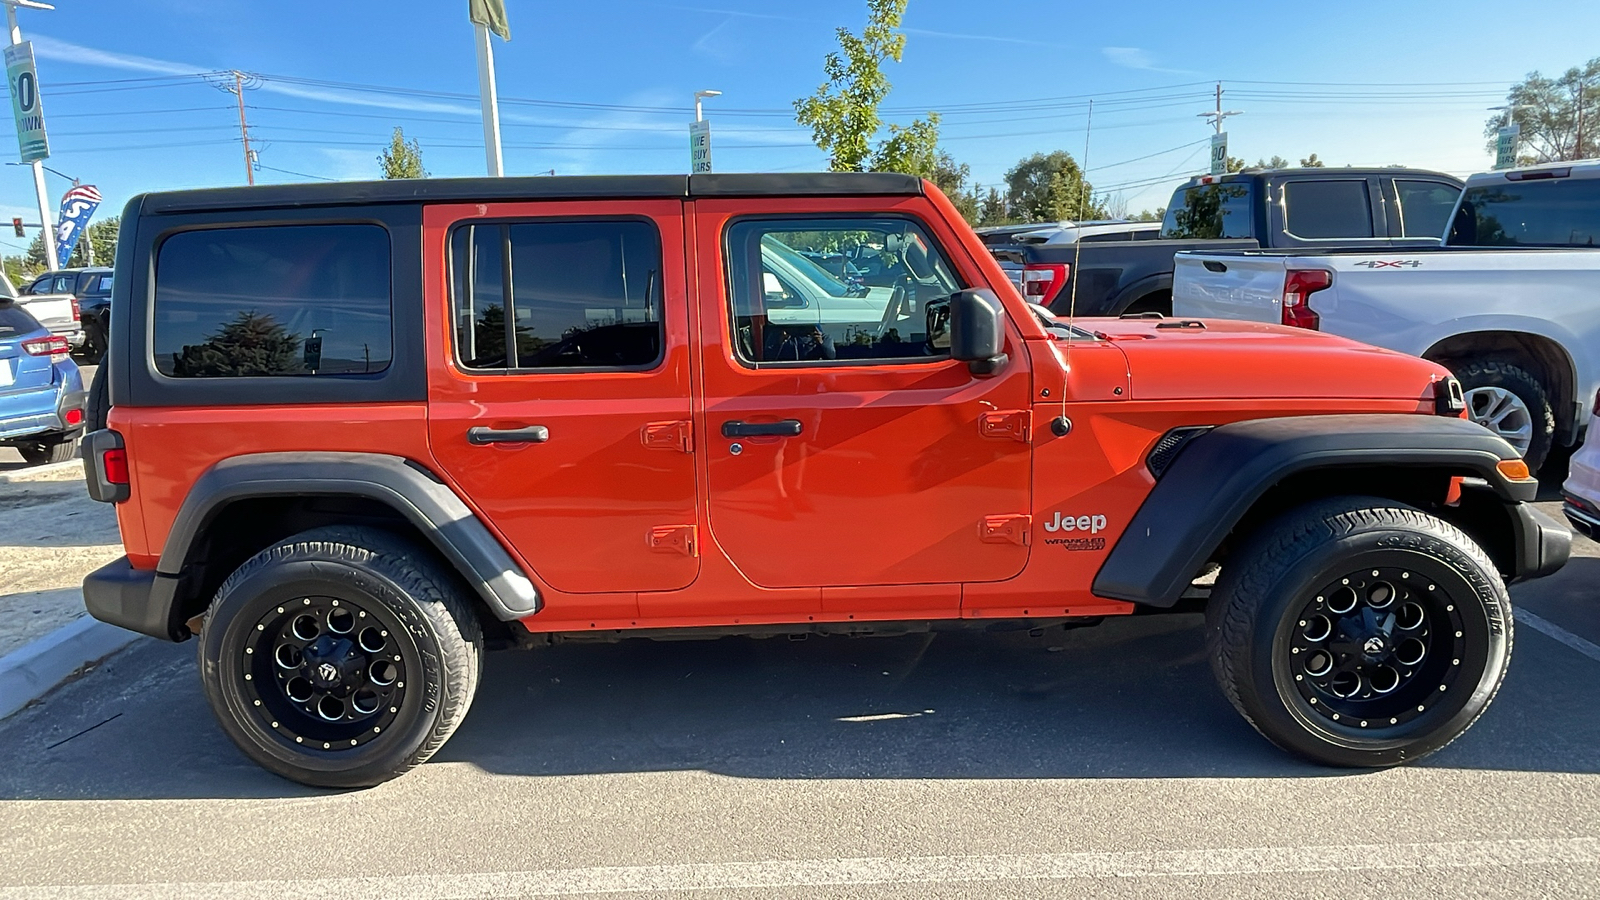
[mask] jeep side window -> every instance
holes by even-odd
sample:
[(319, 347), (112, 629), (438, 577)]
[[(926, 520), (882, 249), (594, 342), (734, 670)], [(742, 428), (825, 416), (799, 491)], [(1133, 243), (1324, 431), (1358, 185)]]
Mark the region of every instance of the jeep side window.
[[(535, 369), (610, 368), (652, 368), (661, 360), (664, 341), (662, 310), (662, 255), (659, 231), (653, 223), (633, 219), (491, 222), (459, 225), (451, 237), (452, 301), (457, 360), (464, 369), (505, 371)], [(511, 282), (509, 304), (504, 284)]]
[(392, 357), (390, 242), (386, 229), (373, 224), (332, 224), (201, 229), (176, 233), (165, 239), (157, 249), (152, 335), (155, 367), (163, 375), (176, 378), (363, 375), (385, 371)]
[[(737, 357), (746, 364), (892, 360), (946, 357), (949, 345), (939, 340), (949, 296), (962, 288), (945, 256), (927, 233), (911, 220), (865, 216), (818, 219), (748, 219), (734, 222), (727, 230), (726, 245), (731, 311)], [(838, 259), (838, 274), (818, 261)]]

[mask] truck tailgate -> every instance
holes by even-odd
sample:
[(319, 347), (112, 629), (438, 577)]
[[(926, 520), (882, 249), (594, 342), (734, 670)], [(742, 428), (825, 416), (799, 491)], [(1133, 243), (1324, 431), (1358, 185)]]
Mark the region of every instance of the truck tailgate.
[(1186, 253), (1176, 255), (1173, 286), (1173, 315), (1186, 318), (1222, 318), (1277, 323), (1282, 321), (1282, 298), (1289, 257), (1279, 255)]

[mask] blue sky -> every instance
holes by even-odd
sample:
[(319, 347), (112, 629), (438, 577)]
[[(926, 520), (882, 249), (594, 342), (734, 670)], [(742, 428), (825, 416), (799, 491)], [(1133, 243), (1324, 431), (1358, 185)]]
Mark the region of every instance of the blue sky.
[[(1035, 150), (1085, 151), (1086, 99), (1097, 98), (1087, 156), (1096, 188), (1117, 186), (1133, 211), (1163, 205), (1174, 183), (1203, 166), (1211, 81), (1223, 79), (1226, 107), (1246, 112), (1228, 122), (1232, 153), (1248, 158), (1318, 154), (1331, 164), (1405, 164), (1465, 173), (1488, 166), (1481, 125), (1508, 85), (1532, 69), (1555, 72), (1600, 54), (1600, 4), (1546, 3), (1530, 18), (1497, 3), (1355, 2), (1337, 4), (1106, 2), (995, 4), (910, 0), (905, 60), (891, 69), (890, 119), (904, 121), (931, 109), (945, 113), (944, 144), (983, 183), (997, 183), (1008, 166)], [(23, 36), (35, 42), (55, 168), (101, 187), (107, 216), (140, 191), (243, 183), (244, 171), (234, 98), (198, 74), (236, 68), (263, 76), (245, 95), (264, 182), (374, 177), (377, 153), (396, 124), (421, 141), (427, 168), (441, 176), (483, 174), (475, 68), (466, 0), (57, 0), (57, 11), (21, 11)], [(718, 171), (813, 170), (825, 164), (789, 111), (792, 101), (815, 90), (837, 26), (861, 26), (865, 0), (814, 0), (808, 3), (641, 0), (572, 3), (507, 0), (514, 40), (496, 45), (508, 173), (685, 172), (691, 93), (704, 87), (726, 92), (707, 104)], [(0, 215), (37, 218), (27, 169), (0, 167)], [(15, 134), (3, 124), (0, 152), (14, 160)], [(69, 183), (50, 175), (53, 206)]]

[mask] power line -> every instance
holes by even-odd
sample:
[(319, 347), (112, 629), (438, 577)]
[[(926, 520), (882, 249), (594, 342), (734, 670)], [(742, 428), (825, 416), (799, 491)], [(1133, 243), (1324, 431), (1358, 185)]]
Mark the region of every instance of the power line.
[(332, 182), (339, 180), (333, 178), (292, 171), (271, 166), (257, 162), (257, 167), (263, 169), (315, 180)]

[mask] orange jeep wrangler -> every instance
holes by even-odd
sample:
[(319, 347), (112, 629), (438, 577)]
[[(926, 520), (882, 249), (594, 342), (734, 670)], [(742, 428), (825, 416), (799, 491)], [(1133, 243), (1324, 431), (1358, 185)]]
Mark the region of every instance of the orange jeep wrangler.
[(966, 627), (1062, 627), (1129, 613), (1205, 610), (1219, 685), (1242, 715), (1276, 745), (1327, 765), (1383, 766), (1418, 758), (1457, 737), (1486, 709), (1506, 670), (1513, 626), (1505, 582), (1549, 574), (1566, 562), (1570, 532), (1528, 506), (1537, 486), (1510, 445), (1463, 418), (1460, 388), (1439, 365), (1327, 335), (1253, 323), (1146, 318), (1066, 321), (1026, 302), (944, 196), (922, 180), (889, 173), (435, 180), (229, 188), (136, 196), (122, 217), (109, 360), (100, 370), (85, 463), (91, 495), (116, 505), (126, 556), (85, 580), (85, 604), (97, 619), (170, 641), (196, 636), (203, 688), (224, 730), (250, 758), (282, 776), (316, 786), (370, 786), (410, 769), (437, 751), (469, 710), (485, 646), (728, 633), (875, 634)]

